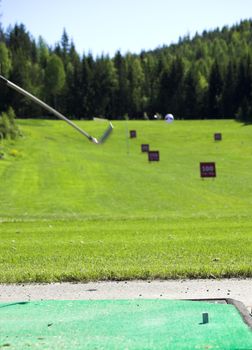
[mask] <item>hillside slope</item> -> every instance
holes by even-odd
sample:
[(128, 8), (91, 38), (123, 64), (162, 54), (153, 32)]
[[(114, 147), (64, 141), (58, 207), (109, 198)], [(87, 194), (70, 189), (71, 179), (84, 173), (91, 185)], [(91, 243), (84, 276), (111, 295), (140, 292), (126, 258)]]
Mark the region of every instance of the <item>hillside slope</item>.
[[(246, 126), (230, 121), (181, 121), (168, 125), (162, 121), (156, 122), (133, 121), (128, 123), (116, 121), (114, 132), (107, 143), (98, 146), (91, 143), (62, 122), (54, 121), (21, 120), (19, 124), (25, 137), (12, 147), (17, 150), (17, 157), (9, 156), (0, 162), (0, 173), (1, 217), (14, 219), (75, 217), (84, 218), (100, 216), (129, 217), (210, 216), (250, 216), (252, 200), (251, 161), (252, 153), (251, 126)], [(204, 180), (199, 179), (199, 161), (216, 161), (217, 178)], [(160, 151), (160, 162), (151, 163), (147, 162), (147, 154), (141, 153), (141, 143), (149, 143), (151, 149)], [(100, 135), (106, 126), (101, 123), (81, 122), (81, 126), (95, 136)], [(137, 139), (131, 139), (125, 136), (129, 129), (137, 129)], [(220, 142), (213, 141), (214, 132), (222, 132), (224, 139)]]
[[(115, 127), (111, 136), (104, 145), (94, 145), (61, 121), (23, 120), (18, 123), (25, 137), (14, 144), (5, 145), (6, 156), (0, 163), (0, 282), (85, 280), (108, 279), (252, 276), (252, 215), (251, 211), (252, 197), (252, 151), (251, 126), (244, 126), (233, 121), (176, 121), (170, 125), (160, 121), (115, 122)], [(199, 172), (199, 161), (216, 161), (217, 178), (201, 180)], [(151, 150), (160, 150), (160, 162), (148, 163), (146, 154), (141, 153), (140, 143), (149, 143)], [(80, 122), (81, 126), (95, 137), (104, 131), (104, 123)], [(215, 142), (212, 134), (216, 132), (222, 132), (223, 138), (222, 142)], [(128, 139), (128, 132), (131, 128), (137, 131), (137, 139)]]

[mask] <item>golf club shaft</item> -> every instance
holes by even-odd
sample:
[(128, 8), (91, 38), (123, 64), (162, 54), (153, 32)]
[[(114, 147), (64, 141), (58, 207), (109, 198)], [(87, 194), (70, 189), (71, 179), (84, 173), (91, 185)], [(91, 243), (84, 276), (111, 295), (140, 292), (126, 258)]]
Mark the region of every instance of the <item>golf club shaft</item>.
[(29, 98), (56, 116), (60, 119), (64, 120), (66, 122), (90, 140), (96, 143), (96, 140), (86, 132), (79, 127), (74, 123), (63, 115), (33, 95), (10, 81), (0, 75), (0, 80), (10, 87), (27, 97)]

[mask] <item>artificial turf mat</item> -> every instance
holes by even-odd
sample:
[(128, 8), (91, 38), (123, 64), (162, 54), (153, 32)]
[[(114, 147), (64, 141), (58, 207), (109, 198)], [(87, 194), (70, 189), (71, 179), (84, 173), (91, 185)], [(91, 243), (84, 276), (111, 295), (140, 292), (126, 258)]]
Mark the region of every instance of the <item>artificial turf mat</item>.
[[(38, 301), (18, 303), (0, 303), (0, 348), (17, 349), (131, 349), (243, 349), (252, 349), (252, 331), (243, 321), (238, 311), (233, 305), (225, 304), (217, 304), (205, 302), (170, 300), (147, 300), (135, 299), (133, 300), (116, 300)], [(202, 313), (208, 313), (209, 323), (202, 324)]]

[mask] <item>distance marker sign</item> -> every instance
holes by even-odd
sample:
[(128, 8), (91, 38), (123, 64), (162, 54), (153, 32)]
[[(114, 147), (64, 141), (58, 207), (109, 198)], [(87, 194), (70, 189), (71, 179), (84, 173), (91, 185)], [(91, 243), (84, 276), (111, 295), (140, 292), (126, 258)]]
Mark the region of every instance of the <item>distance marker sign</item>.
[(148, 154), (148, 160), (151, 161), (158, 161), (160, 160), (159, 155), (159, 151), (149, 151)]
[(209, 177), (216, 177), (216, 171), (215, 162), (200, 162), (200, 174), (202, 178)]
[(217, 141), (221, 141), (222, 139), (222, 134), (220, 133), (215, 133), (214, 136), (214, 140)]
[(141, 144), (141, 151), (144, 152), (148, 152), (149, 150), (149, 144)]
[(136, 130), (130, 130), (130, 138), (136, 138), (136, 134), (137, 136), (136, 131)]

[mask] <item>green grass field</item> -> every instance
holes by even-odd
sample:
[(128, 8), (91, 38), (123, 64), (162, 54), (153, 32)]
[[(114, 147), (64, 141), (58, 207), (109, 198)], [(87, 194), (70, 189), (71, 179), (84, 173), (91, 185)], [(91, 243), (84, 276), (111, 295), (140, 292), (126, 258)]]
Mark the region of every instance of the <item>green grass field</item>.
[[(170, 125), (162, 121), (144, 121), (114, 122), (114, 132), (104, 145), (94, 145), (62, 121), (30, 120), (18, 120), (18, 124), (23, 133), (24, 137), (15, 142), (10, 142), (0, 145), (6, 154), (0, 162), (0, 282), (57, 281), (76, 281), (104, 279), (227, 277), (252, 276), (252, 130), (252, 126), (244, 126), (233, 121), (176, 121)], [(199, 161), (216, 161), (217, 179), (200, 179)], [(102, 134), (106, 127), (104, 123), (83, 121), (78, 124), (95, 137)], [(151, 150), (160, 150), (160, 162), (148, 163), (146, 154), (141, 153), (141, 143), (149, 143)], [(222, 132), (223, 138), (222, 142), (215, 142), (212, 134), (216, 132)], [(127, 138), (129, 129), (137, 130), (138, 137), (134, 139)]]

